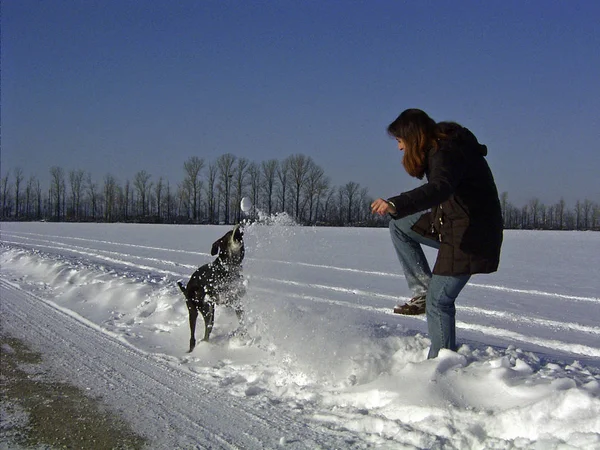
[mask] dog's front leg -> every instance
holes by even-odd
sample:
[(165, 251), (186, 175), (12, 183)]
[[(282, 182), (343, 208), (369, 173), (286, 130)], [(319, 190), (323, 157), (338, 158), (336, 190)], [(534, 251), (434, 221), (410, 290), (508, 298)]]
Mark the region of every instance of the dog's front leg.
[(214, 323), (214, 314), (215, 306), (212, 301), (205, 301), (201, 308), (201, 312), (204, 320), (205, 326), (205, 331), (203, 340), (208, 342)]
[(195, 304), (191, 303), (192, 302), (187, 302), (187, 306), (189, 313), (189, 321), (191, 337), (190, 338), (190, 345), (188, 353), (191, 353), (195, 347), (196, 343), (195, 336), (195, 331), (196, 323), (198, 315), (198, 310)]

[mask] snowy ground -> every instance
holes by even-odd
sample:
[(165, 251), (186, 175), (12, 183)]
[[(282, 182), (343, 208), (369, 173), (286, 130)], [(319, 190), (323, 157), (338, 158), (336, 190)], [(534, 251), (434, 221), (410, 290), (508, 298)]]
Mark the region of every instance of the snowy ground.
[(463, 344), (458, 353), (442, 352), (437, 360), (425, 360), (429, 344), (424, 317), (402, 317), (391, 313), (392, 306), (410, 297), (385, 229), (309, 228), (291, 226), (280, 217), (273, 226), (246, 225), (246, 257), (248, 338), (230, 337), (238, 325), (234, 312), (218, 307), (212, 339), (187, 355), (188, 338), (187, 309), (174, 281), (187, 278), (197, 266), (211, 260), (209, 246), (229, 228), (222, 226), (189, 226), (101, 224), (1, 223), (0, 280), (2, 328), (34, 344), (72, 379), (120, 411), (157, 448), (529, 448), (600, 448), (600, 279), (598, 272), (600, 233), (506, 231), (500, 272), (491, 275), (475, 276), (459, 298), (457, 312), (458, 339)]

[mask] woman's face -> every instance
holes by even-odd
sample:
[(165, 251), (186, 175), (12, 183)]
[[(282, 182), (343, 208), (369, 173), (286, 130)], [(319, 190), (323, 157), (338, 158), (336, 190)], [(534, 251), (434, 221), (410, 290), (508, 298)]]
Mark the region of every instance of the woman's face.
[(398, 148), (400, 151), (404, 151), (406, 147), (406, 145), (405, 141), (401, 138), (396, 138), (398, 146)]

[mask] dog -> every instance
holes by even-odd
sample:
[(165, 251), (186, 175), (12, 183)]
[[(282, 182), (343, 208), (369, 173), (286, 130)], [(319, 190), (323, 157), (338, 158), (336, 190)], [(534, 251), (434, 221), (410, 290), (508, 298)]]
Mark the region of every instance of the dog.
[(192, 275), (186, 286), (180, 281), (176, 282), (185, 297), (189, 315), (189, 321), (191, 337), (188, 353), (193, 351), (196, 345), (195, 332), (197, 318), (199, 312), (203, 315), (205, 327), (203, 341), (208, 341), (214, 324), (214, 313), (216, 303), (232, 307), (235, 311), (241, 326), (243, 325), (243, 310), (240, 302), (245, 293), (244, 279), (242, 272), (242, 263), (245, 253), (242, 229), (239, 224), (212, 244), (211, 255), (218, 255), (214, 261), (198, 268)]

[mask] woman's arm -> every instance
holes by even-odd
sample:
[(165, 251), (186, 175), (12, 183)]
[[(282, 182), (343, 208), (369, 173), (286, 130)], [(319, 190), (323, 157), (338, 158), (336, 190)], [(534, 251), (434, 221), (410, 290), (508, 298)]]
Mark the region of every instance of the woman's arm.
[(394, 218), (401, 218), (411, 214), (427, 210), (442, 203), (452, 195), (463, 176), (466, 165), (464, 159), (462, 151), (457, 148), (443, 147), (431, 154), (428, 161), (429, 165), (428, 182), (423, 185), (394, 197), (388, 199), (387, 202), (394, 206), (395, 212), (390, 212)]

